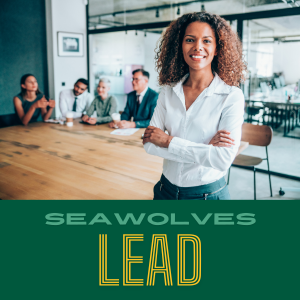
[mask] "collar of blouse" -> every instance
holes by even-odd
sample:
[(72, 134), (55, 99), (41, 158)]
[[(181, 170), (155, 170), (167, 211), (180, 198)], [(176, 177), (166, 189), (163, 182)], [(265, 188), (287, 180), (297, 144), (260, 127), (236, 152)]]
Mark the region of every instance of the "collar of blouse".
[[(216, 94), (229, 94), (231, 91), (231, 86), (227, 85), (218, 75), (219, 74), (215, 73), (213, 81), (211, 83), (202, 93), (205, 93), (204, 96), (211, 96), (215, 93)], [(189, 75), (189, 73), (187, 73), (178, 83), (173, 85), (173, 90), (178, 97), (183, 101), (184, 101), (183, 83), (184, 83)]]

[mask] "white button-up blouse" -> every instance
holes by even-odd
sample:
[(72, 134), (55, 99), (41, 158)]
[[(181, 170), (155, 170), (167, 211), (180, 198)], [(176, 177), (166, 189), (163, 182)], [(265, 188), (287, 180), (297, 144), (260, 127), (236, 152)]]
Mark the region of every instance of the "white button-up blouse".
[[(164, 158), (163, 167), (163, 174), (171, 183), (180, 187), (190, 187), (208, 184), (218, 180), (223, 177), (233, 161), (239, 148), (241, 136), (241, 129), (243, 121), (244, 109), (244, 97), (242, 92), (239, 88), (228, 85), (216, 74), (210, 85), (200, 94), (186, 112), (185, 99), (183, 88), (183, 82), (187, 79), (188, 73), (181, 81), (174, 86), (166, 86), (162, 88), (150, 125), (167, 131), (173, 138), (168, 148), (161, 148), (151, 143), (147, 143), (143, 146), (148, 154), (159, 156)], [(235, 140), (235, 145), (229, 148), (221, 147), (215, 147), (208, 144), (218, 130), (226, 130), (230, 132), (230, 137)]]

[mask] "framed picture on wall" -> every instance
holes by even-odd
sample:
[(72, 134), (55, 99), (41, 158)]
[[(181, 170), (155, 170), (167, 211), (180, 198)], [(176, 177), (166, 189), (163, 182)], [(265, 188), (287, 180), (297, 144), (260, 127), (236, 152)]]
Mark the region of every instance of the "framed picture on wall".
[(74, 57), (75, 56), (83, 56), (83, 34), (78, 33), (58, 32), (58, 56), (70, 56)]

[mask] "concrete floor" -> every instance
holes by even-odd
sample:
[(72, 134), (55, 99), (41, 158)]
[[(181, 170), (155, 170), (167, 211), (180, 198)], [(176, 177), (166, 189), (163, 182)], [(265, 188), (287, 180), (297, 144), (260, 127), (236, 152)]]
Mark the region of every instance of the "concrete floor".
[[(300, 177), (300, 139), (298, 139), (283, 137), (283, 126), (273, 132), (273, 138), (271, 143), (268, 147), (270, 165), (270, 169), (273, 171), (283, 173)], [(291, 180), (281, 177), (271, 176), (272, 187), (273, 193), (273, 197), (270, 197), (270, 193), (268, 175), (256, 172), (256, 177), (257, 199), (266, 200), (300, 200), (300, 192), (284, 191), (286, 192), (284, 196), (279, 196), (279, 191), (280, 187), (291, 187), (300, 188), (300, 181)], [(253, 189), (253, 171), (244, 170), (239, 168), (231, 167), (229, 190), (233, 200), (252, 200), (254, 196)], [(265, 147), (249, 146), (242, 154), (255, 156), (263, 158), (266, 157)], [(296, 128), (291, 134), (300, 137), (300, 128)], [(263, 169), (267, 169), (267, 163), (264, 161), (257, 167)]]

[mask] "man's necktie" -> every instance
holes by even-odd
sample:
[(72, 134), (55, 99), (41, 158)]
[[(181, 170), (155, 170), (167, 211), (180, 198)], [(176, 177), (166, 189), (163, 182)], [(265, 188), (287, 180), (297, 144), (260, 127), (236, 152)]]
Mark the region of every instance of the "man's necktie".
[(72, 111), (76, 112), (77, 101), (77, 97), (75, 97), (75, 100), (73, 104), (73, 108)]
[(140, 100), (140, 95), (137, 95), (137, 100), (136, 107), (137, 105), (136, 113), (138, 113), (138, 108), (139, 110), (140, 103), (139, 98)]

